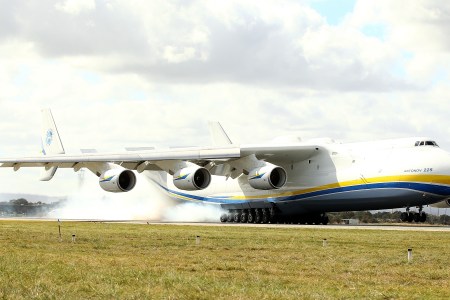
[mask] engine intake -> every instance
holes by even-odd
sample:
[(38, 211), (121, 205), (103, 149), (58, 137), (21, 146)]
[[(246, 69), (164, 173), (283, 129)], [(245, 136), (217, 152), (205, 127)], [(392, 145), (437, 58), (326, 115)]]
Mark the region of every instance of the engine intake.
[(206, 169), (202, 167), (197, 166), (193, 166), (178, 170), (173, 177), (173, 183), (178, 189), (191, 191), (192, 190), (200, 190), (204, 189), (208, 187), (211, 181), (211, 176), (210, 172)]
[(267, 190), (274, 189), (278, 189), (284, 186), (287, 180), (287, 175), (285, 170), (281, 167), (275, 165), (267, 164), (268, 165), (258, 168), (254, 169), (249, 172), (248, 179), (250, 186), (256, 189)]
[(122, 192), (127, 192), (131, 190), (135, 187), (136, 181), (136, 175), (130, 170), (125, 169), (121, 168), (111, 169), (104, 172), (99, 178), (99, 183), (102, 189), (106, 191), (115, 193)]

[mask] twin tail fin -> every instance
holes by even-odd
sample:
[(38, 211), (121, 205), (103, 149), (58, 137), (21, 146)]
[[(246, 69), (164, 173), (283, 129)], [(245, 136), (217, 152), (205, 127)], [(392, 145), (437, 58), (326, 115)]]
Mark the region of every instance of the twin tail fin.
[[(41, 109), (42, 119), (42, 127), (41, 136), (42, 154), (47, 155), (64, 154), (65, 151), (60, 138), (57, 127), (50, 109)], [(48, 181), (52, 179), (58, 168), (50, 165), (45, 167), (41, 174), (40, 181)]]

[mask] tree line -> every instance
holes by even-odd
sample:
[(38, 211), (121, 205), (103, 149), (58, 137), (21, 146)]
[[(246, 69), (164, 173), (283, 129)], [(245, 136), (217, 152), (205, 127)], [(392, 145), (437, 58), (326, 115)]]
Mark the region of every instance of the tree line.
[(18, 198), (20, 199), (15, 199), (4, 202), (0, 202), (0, 216), (6, 217), (9, 216), (25, 216), (42, 217), (46, 216), (48, 212), (54, 209), (60, 203), (58, 202), (49, 204), (40, 202), (41, 201), (35, 202), (30, 202), (23, 198)]
[[(348, 212), (327, 213), (330, 219), (330, 223), (339, 224), (345, 219), (358, 219), (360, 223), (368, 224), (371, 223), (397, 223), (401, 222), (400, 217), (401, 211), (395, 211), (391, 212), (387, 211), (379, 211), (375, 212), (365, 211), (346, 211)], [(441, 215), (427, 214), (427, 219), (425, 223), (431, 224), (435, 224), (450, 225), (450, 216), (443, 214)]]

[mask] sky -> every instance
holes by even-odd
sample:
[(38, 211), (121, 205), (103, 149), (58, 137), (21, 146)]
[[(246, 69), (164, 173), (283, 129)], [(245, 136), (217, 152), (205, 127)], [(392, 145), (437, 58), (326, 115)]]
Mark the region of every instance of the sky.
[[(118, 150), (132, 146), (193, 146), (210, 144), (206, 121), (218, 119), (235, 143), (262, 142), (281, 135), (298, 135), (304, 139), (326, 137), (346, 142), (415, 136), (430, 136), (443, 148), (450, 151), (449, 101), (450, 89), (450, 2), (434, 0), (396, 1), (382, 0), (226, 1), (64, 0), (16, 1), (0, 0), (0, 156), (37, 155), (40, 151), (40, 108), (51, 108), (67, 153), (79, 153), (79, 148), (96, 148), (100, 150)], [(17, 171), (1, 169), (0, 193), (24, 193), (66, 195), (78, 187), (77, 174), (70, 170), (60, 170), (51, 182), (38, 182), (39, 170), (25, 169)]]

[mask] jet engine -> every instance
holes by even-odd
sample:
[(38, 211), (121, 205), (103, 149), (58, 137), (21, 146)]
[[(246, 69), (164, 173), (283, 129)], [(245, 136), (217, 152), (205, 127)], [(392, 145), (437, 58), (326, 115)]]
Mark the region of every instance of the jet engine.
[(249, 183), (253, 188), (263, 190), (278, 189), (284, 186), (287, 179), (287, 175), (285, 170), (281, 167), (270, 164), (265, 165), (265, 166), (254, 169), (249, 172), (248, 179)]
[(130, 170), (125, 169), (121, 168), (117, 168), (115, 169), (111, 169), (104, 172), (99, 178), (99, 183), (102, 189), (106, 191), (115, 193), (122, 192), (127, 192), (131, 190), (135, 187), (136, 181), (136, 175)]
[(450, 208), (450, 199), (446, 199), (446, 200), (436, 203), (430, 205), (430, 206), (438, 208)]
[(173, 179), (173, 183), (178, 189), (191, 191), (194, 190), (200, 190), (204, 189), (208, 187), (211, 181), (211, 176), (210, 172), (206, 169), (202, 167), (198, 166), (191, 166), (179, 170), (174, 174)]

